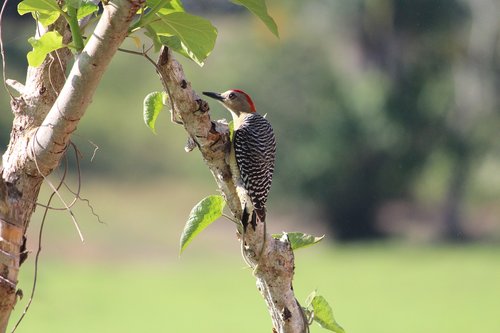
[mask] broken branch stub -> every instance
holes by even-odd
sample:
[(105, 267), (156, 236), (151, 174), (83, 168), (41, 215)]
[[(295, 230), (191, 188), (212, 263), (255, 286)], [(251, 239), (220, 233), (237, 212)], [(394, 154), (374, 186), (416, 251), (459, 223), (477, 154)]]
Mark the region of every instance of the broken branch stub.
[[(174, 106), (173, 117), (179, 117), (192, 142), (190, 148), (195, 145), (199, 148), (205, 162), (211, 171), (219, 188), (225, 197), (228, 207), (236, 218), (240, 219), (242, 214), (241, 205), (226, 157), (230, 149), (229, 129), (226, 123), (219, 121), (211, 121), (208, 104), (197, 95), (186, 78), (182, 67), (173, 57), (172, 52), (164, 46), (161, 51), (157, 66), (162, 83)], [(292, 286), (292, 281), (294, 273), (294, 255), (287, 238), (275, 239), (270, 235), (266, 233), (263, 223), (258, 222), (255, 228), (247, 228), (244, 239), (245, 255), (254, 268), (257, 286), (266, 302), (276, 332), (283, 333), (301, 333), (308, 332), (308, 323), (304, 316), (300, 305), (295, 298)], [(261, 258), (257, 257), (263, 248)]]

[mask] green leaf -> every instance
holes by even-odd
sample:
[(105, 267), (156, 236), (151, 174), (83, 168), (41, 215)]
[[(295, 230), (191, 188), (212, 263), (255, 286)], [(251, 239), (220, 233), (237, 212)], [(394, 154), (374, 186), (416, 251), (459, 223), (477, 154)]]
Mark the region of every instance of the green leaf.
[(56, 31), (51, 31), (46, 33), (38, 39), (32, 37), (27, 40), (32, 45), (33, 49), (32, 51), (28, 52), (27, 57), (29, 66), (36, 67), (40, 66), (43, 62), (47, 55), (51, 52), (65, 46), (62, 42), (62, 36)]
[(18, 4), (18, 14), (23, 15), (28, 13), (32, 13), (35, 17), (36, 16), (42, 25), (47, 26), (55, 22), (59, 17), (62, 11), (58, 5), (56, 0), (24, 0)]
[(188, 52), (183, 48), (181, 40), (176, 36), (164, 36), (158, 35), (159, 40), (161, 44), (166, 46), (174, 50), (187, 58), (191, 58)]
[(65, 0), (65, 5), (71, 7), (76, 8), (76, 9), (80, 8), (81, 4), (82, 4), (82, 0)]
[[(286, 233), (290, 242), (292, 250), (294, 250), (305, 247), (313, 245), (319, 242), (324, 239), (325, 235), (318, 237), (307, 234), (306, 234), (299, 232), (289, 232), (291, 233)], [(281, 238), (282, 234), (273, 234), (273, 238), (277, 239)]]
[(277, 26), (274, 20), (268, 13), (266, 4), (265, 0), (231, 0), (233, 3), (244, 6), (255, 15), (260, 18), (274, 35), (279, 38), (279, 34)]
[(165, 15), (160, 13), (156, 14), (156, 19), (151, 22), (150, 26), (158, 35), (170, 37), (175, 36), (178, 40), (170, 38), (165, 41), (169, 47), (178, 52), (189, 57), (202, 67), (204, 61), (213, 49), (217, 35), (217, 29), (207, 20), (201, 17), (182, 12), (173, 12)]
[[(322, 327), (328, 330), (338, 333), (345, 333), (344, 329), (336, 322), (334, 317), (333, 312), (331, 307), (323, 296), (317, 295), (315, 291), (307, 298), (310, 299), (312, 294), (313, 296), (310, 302), (311, 307), (312, 305), (314, 315), (313, 319)], [(306, 300), (306, 304), (308, 303)]]
[(223, 209), (225, 205), (225, 202), (223, 197), (219, 195), (211, 195), (200, 201), (191, 211), (187, 222), (181, 236), (180, 245), (180, 253), (182, 253), (187, 246), (194, 238), (200, 232), (222, 215)]
[(163, 101), (165, 93), (161, 92), (152, 92), (145, 97), (143, 104), (143, 115), (144, 121), (149, 128), (151, 129), (154, 134), (156, 134), (155, 127), (156, 120), (159, 114), (162, 110), (164, 105)]
[(149, 25), (145, 27), (144, 35), (151, 39), (152, 43), (153, 41), (154, 51), (156, 52), (160, 51), (161, 48), (163, 44), (162, 43), (160, 39), (160, 35), (159, 37), (154, 30), (149, 26)]
[(85, 17), (92, 14), (97, 11), (99, 7), (89, 0), (84, 0), (78, 8), (77, 15), (77, 19), (80, 20)]
[(234, 122), (232, 121), (230, 121), (228, 125), (229, 130), (229, 134), (230, 142), (233, 142), (234, 134)]
[(56, 0), (24, 0), (18, 4), (18, 13), (21, 15), (32, 12), (43, 12), (45, 13), (60, 12), (61, 10)]
[(37, 12), (36, 14), (39, 22), (45, 27), (47, 27), (52, 24), (59, 18), (60, 14), (59, 12), (53, 12), (49, 14), (40, 12)]
[[(172, 0), (168, 2), (167, 2), (163, 5), (159, 11), (160, 13), (165, 14), (171, 13), (174, 12), (183, 12), (185, 11), (182, 4), (179, 0)], [(154, 8), (158, 6), (163, 2), (165, 1), (161, 0), (147, 0), (146, 3), (149, 8)]]
[(158, 20), (158, 14), (166, 15), (175, 12), (184, 12), (184, 9), (180, 0), (146, 0), (146, 7), (143, 11), (142, 8), (139, 12), (141, 15), (139, 19), (132, 25), (129, 31), (133, 32), (141, 28), (145, 28), (152, 22)]

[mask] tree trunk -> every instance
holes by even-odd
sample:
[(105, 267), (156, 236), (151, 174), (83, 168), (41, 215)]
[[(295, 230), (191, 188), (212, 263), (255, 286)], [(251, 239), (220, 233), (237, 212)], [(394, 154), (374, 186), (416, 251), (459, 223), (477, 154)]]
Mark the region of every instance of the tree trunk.
[[(77, 58), (67, 79), (65, 77), (66, 65), (71, 56), (70, 50), (64, 49), (52, 53), (40, 67), (28, 69), (26, 86), (9, 79), (8, 84), (19, 93), (19, 97), (12, 97), (11, 105), (14, 118), (9, 145), (3, 157), (0, 171), (0, 332), (5, 332), (11, 312), (15, 305), (18, 274), (24, 253), (25, 235), (32, 214), (35, 208), (39, 191), (45, 177), (57, 167), (69, 143), (71, 135), (84, 113), (103, 74), (111, 59), (127, 34), (130, 21), (143, 0), (112, 0), (104, 8), (104, 12), (93, 34), (82, 53)], [(61, 19), (50, 30), (57, 29), (67, 42), (70, 37), (66, 22)], [(41, 35), (48, 31), (41, 26), (37, 30)]]
[[(60, 50), (38, 68), (29, 68), (26, 86), (12, 80), (7, 83), (21, 95), (12, 99), (12, 110), (15, 116), (9, 146), (3, 157), (0, 176), (0, 333), (6, 331), (9, 317), (16, 302), (18, 272), (24, 257), (25, 234), (43, 181), (58, 165), (70, 142), (70, 138), (91, 101), (94, 92), (111, 59), (127, 34), (130, 21), (145, 0), (109, 0), (96, 28), (84, 49), (77, 58), (66, 80), (64, 76), (66, 64), (71, 57), (69, 50)], [(164, 85), (172, 94), (175, 110), (183, 121), (191, 142), (200, 148), (204, 159), (212, 172), (232, 212), (237, 218), (241, 218), (241, 204), (225, 157), (230, 143), (227, 124), (210, 120), (208, 104), (198, 97), (185, 79), (182, 67), (165, 48), (160, 57), (158, 67)], [(309, 331), (300, 306), (294, 296), (292, 281), (294, 270), (294, 256), (287, 238), (275, 239), (265, 232), (264, 223), (258, 223), (256, 227), (248, 227), (243, 240), (247, 259), (253, 266), (259, 289), (266, 301), (273, 321), (275, 331), (281, 333), (296, 333)], [(66, 23), (61, 21), (55, 26), (67, 40), (70, 36)], [(47, 31), (40, 29), (42, 35)]]
[(467, 147), (463, 147), (462, 153), (457, 153), (454, 157), (453, 169), (451, 173), (450, 181), (447, 194), (445, 200), (444, 215), (443, 219), (444, 223), (443, 238), (449, 241), (460, 242), (466, 241), (467, 238), (462, 227), (462, 208), (470, 174), (470, 153)]

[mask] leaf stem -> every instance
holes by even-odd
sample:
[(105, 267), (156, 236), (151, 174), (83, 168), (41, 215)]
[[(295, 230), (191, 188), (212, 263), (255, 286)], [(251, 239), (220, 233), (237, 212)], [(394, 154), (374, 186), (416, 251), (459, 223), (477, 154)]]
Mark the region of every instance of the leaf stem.
[(137, 22), (133, 24), (129, 30), (129, 33), (133, 32), (145, 26), (151, 22), (155, 14), (161, 9), (168, 3), (172, 0), (161, 0), (157, 5), (151, 8), (150, 9), (147, 13), (143, 14)]
[(235, 218), (228, 215), (224, 213), (222, 213), (222, 216), (226, 218), (237, 225), (240, 225), (241, 224), (240, 221), (236, 220)]
[(83, 50), (84, 46), (84, 44), (77, 17), (77, 8), (71, 7), (73, 6), (68, 6), (67, 13), (67, 15), (65, 15), (66, 20), (67, 20), (70, 27), (71, 32), (74, 45), (78, 53), (79, 53)]

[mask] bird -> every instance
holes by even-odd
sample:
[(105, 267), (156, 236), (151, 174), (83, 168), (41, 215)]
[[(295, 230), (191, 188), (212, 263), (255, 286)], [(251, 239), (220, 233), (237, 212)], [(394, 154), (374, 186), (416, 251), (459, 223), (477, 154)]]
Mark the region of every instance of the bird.
[(233, 134), (229, 164), (242, 206), (242, 214), (241, 221), (245, 230), (250, 220), (255, 229), (256, 218), (265, 223), (266, 217), (266, 203), (271, 187), (275, 165), (276, 151), (276, 138), (272, 127), (269, 121), (256, 111), (256, 107), (250, 96), (242, 90), (232, 89), (222, 93), (208, 92), (203, 92), (203, 94), (218, 101), (232, 114), (233, 122)]

